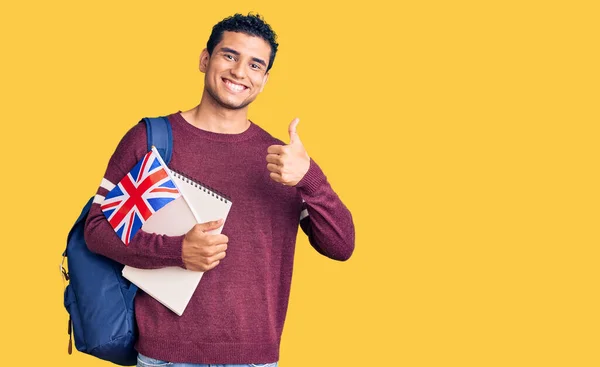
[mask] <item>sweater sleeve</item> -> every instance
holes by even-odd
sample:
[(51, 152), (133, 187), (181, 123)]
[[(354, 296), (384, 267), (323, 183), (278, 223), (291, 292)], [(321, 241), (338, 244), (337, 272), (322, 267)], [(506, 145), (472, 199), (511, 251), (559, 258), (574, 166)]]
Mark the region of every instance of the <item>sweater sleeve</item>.
[(127, 247), (117, 235), (102, 212), (100, 206), (106, 195), (137, 163), (147, 152), (146, 133), (145, 122), (140, 122), (128, 131), (118, 145), (108, 164), (104, 177), (95, 197), (86, 221), (84, 235), (88, 247), (92, 252), (103, 255), (125, 265), (146, 269), (158, 268), (170, 266), (177, 266), (184, 267), (182, 257), (182, 241), (184, 236), (170, 236), (147, 233), (140, 229), (134, 236)]
[(354, 251), (355, 231), (351, 213), (333, 190), (322, 171), (315, 161), (311, 158), (309, 169), (300, 182), (296, 185), (304, 201), (301, 216), (300, 226), (308, 237), (311, 245), (320, 253), (332, 259), (343, 261), (348, 260)]

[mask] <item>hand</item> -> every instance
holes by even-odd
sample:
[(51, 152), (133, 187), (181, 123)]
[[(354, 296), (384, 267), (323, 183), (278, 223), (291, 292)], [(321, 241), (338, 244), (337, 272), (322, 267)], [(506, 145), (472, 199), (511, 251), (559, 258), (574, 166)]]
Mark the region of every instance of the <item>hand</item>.
[(197, 271), (207, 271), (212, 269), (217, 266), (226, 255), (228, 237), (222, 234), (209, 234), (206, 232), (219, 228), (223, 223), (223, 219), (220, 220), (197, 224), (184, 236), (182, 247), (182, 258), (186, 269)]
[(266, 157), (267, 164), (267, 168), (270, 172), (271, 179), (284, 185), (290, 186), (294, 186), (304, 177), (310, 166), (310, 158), (303, 145), (296, 131), (299, 119), (295, 118), (289, 125), (290, 144), (284, 146), (280, 145), (273, 145), (268, 148), (268, 153)]

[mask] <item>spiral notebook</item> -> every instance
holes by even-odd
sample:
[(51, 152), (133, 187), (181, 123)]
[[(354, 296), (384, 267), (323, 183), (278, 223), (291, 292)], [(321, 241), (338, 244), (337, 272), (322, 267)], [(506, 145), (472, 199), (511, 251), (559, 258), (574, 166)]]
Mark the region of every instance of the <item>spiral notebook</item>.
[[(212, 189), (194, 181), (178, 172), (170, 170), (171, 175), (182, 196), (166, 205), (151, 216), (142, 227), (145, 232), (175, 236), (185, 234), (196, 224), (226, 218), (230, 210), (232, 203), (228, 198)], [(129, 266), (125, 266), (122, 272), (123, 276), (168, 308), (181, 317), (202, 277), (203, 272), (192, 271), (177, 267), (169, 267), (157, 269), (140, 269)], [(223, 226), (206, 233), (215, 234), (220, 234)]]

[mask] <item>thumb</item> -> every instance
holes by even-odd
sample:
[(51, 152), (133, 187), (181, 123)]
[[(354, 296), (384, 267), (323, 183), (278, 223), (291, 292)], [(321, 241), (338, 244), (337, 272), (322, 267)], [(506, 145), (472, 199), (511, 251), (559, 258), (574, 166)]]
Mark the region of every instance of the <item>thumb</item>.
[(197, 224), (197, 227), (204, 232), (219, 228), (223, 223), (223, 219), (218, 219), (220, 220), (211, 221), (203, 223)]
[(290, 144), (294, 144), (300, 142), (300, 139), (298, 135), (296, 130), (298, 124), (300, 120), (299, 118), (295, 118), (290, 124), (288, 129), (290, 137)]

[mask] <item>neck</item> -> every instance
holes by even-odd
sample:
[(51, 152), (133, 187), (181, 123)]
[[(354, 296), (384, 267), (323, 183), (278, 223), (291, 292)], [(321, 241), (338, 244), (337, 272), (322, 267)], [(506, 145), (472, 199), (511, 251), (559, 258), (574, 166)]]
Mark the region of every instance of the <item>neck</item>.
[(248, 107), (237, 110), (226, 109), (220, 105), (209, 96), (207, 92), (204, 91), (200, 104), (193, 108), (182, 113), (182, 116), (192, 125), (203, 130), (217, 133), (230, 134), (238, 134), (244, 132), (251, 125), (247, 118)]

